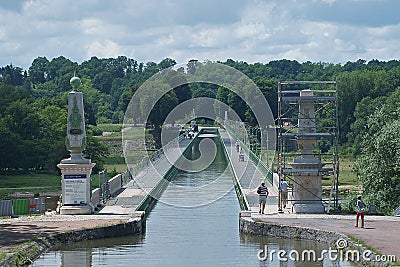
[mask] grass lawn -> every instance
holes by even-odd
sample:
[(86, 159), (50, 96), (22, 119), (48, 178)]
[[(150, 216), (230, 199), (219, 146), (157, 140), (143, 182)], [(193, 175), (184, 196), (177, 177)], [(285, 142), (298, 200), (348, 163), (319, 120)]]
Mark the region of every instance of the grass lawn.
[[(361, 186), (356, 175), (352, 170), (354, 164), (354, 160), (346, 157), (339, 158), (340, 162), (339, 169), (339, 198), (346, 198), (349, 193), (354, 191), (361, 192), (362, 190)], [(331, 188), (331, 184), (332, 180), (331, 179), (327, 180), (323, 180), (322, 183), (323, 189), (323, 193), (324, 197), (328, 197)]]
[[(107, 126), (97, 126), (100, 128), (105, 132), (111, 132), (111, 134), (106, 136), (97, 136), (98, 139), (102, 141), (118, 141), (122, 140), (122, 137), (121, 126), (105, 125)], [(142, 127), (133, 127), (128, 130), (124, 131), (123, 136), (124, 134), (124, 138), (131, 140), (135, 139), (139, 139), (145, 136), (149, 136), (148, 130), (144, 130), (144, 128)], [(104, 130), (103, 129), (108, 129), (108, 131)]]
[[(356, 175), (352, 170), (354, 164), (353, 160), (346, 158), (342, 158), (341, 160), (340, 158), (339, 173), (339, 185), (342, 186), (359, 185), (359, 183)], [(322, 186), (330, 186), (331, 184), (331, 179), (327, 180), (323, 180)]]
[(98, 128), (102, 131), (105, 132), (120, 132), (123, 126), (123, 124), (98, 124), (97, 127)]
[(5, 175), (0, 175), (0, 188), (11, 188), (32, 187), (61, 187), (61, 176), (48, 174), (32, 174), (27, 174)]
[(4, 175), (0, 175), (0, 199), (4, 199), (10, 194), (18, 192), (29, 192), (35, 194), (46, 192), (61, 192), (61, 176), (49, 174), (37, 174), (30, 173), (26, 174)]
[[(61, 176), (49, 174), (35, 174), (30, 173), (26, 174), (4, 175), (0, 175), (0, 199), (6, 199), (10, 194), (17, 193), (30, 193), (34, 194), (47, 193), (51, 193), (56, 192), (61, 194)], [(91, 189), (98, 187), (98, 174), (92, 174), (91, 178), (92, 180)], [(124, 170), (121, 163), (121, 167), (115, 169), (118, 170), (123, 170), (120, 172), (126, 172), (126, 166)], [(110, 172), (113, 169), (109, 169)]]
[(132, 127), (128, 130), (124, 131), (124, 136), (127, 138), (132, 139), (136, 139), (141, 138), (141, 137), (150, 135), (149, 132), (150, 131), (146, 129), (146, 130), (142, 127)]
[[(124, 173), (128, 167), (125, 163), (125, 159), (122, 155), (118, 154), (110, 154), (105, 160), (105, 167), (109, 172), (115, 169), (118, 172)], [(131, 127), (123, 133), (125, 138), (132, 140), (143, 138), (143, 136), (149, 136), (148, 130), (146, 130), (142, 127)], [(101, 141), (121, 141), (122, 137), (122, 133), (119, 128), (119, 132), (113, 132), (111, 135), (98, 137)], [(138, 150), (133, 157), (133, 161), (137, 163), (144, 157), (148, 155), (148, 152), (144, 150)], [(106, 124), (107, 125), (99, 125), (100, 128), (105, 129), (111, 130), (114, 125), (110, 125)]]
[(111, 135), (107, 136), (97, 136), (95, 137), (101, 141), (120, 141), (120, 143), (122, 139), (122, 135), (121, 132), (116, 132), (118, 133), (112, 133)]
[(354, 165), (354, 160), (352, 159), (346, 158), (342, 157), (344, 158), (339, 158), (340, 162), (339, 168), (340, 166), (339, 181), (340, 185), (358, 185), (359, 183), (358, 179), (356, 175), (352, 170), (352, 169)]
[(105, 164), (105, 168), (106, 168), (108, 172), (114, 171), (114, 170), (118, 173), (125, 173), (127, 169), (127, 165), (125, 164)]

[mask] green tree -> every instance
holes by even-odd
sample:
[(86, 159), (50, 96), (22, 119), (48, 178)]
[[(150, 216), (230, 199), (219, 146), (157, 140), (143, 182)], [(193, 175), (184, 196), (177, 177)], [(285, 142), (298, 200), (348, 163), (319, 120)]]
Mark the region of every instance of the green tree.
[(396, 120), (384, 125), (379, 133), (373, 135), (373, 138), (367, 138), (368, 142), (364, 142), (363, 153), (357, 160), (356, 165), (356, 170), (365, 193), (369, 202), (374, 204), (378, 207), (379, 211), (389, 216), (400, 203), (400, 169), (399, 165), (400, 159), (400, 120)]
[(228, 96), (229, 90), (223, 87), (218, 87), (215, 99), (219, 101), (218, 102), (216, 101), (214, 105), (214, 108), (216, 113), (220, 118), (224, 118), (224, 114), (226, 110), (220, 102), (225, 103), (223, 104), (228, 104)]
[(5, 67), (0, 68), (0, 81), (4, 84), (12, 85), (17, 86), (21, 86), (23, 83), (25, 77), (24, 77), (23, 73), (24, 73), (22, 68), (13, 66), (14, 65), (10, 64)]
[(47, 58), (45, 57), (39, 57), (35, 59), (34, 60), (29, 68), (29, 76), (32, 83), (35, 84), (43, 83), (46, 81), (47, 75), (47, 71), (49, 62)]
[(160, 71), (168, 68), (172, 67), (177, 64), (175, 60), (168, 58), (166, 58), (162, 60), (158, 65)]
[(163, 82), (167, 84), (172, 87), (178, 99), (178, 103), (181, 103), (190, 99), (191, 99), (192, 95), (192, 91), (191, 84), (188, 84), (187, 80), (185, 76), (182, 72), (173, 70), (165, 69), (163, 73)]
[(0, 118), (0, 171), (5, 171), (9, 169), (14, 169), (19, 167), (19, 159), (23, 156), (20, 152), (20, 148), (22, 140), (19, 135), (15, 134), (9, 129), (7, 124), (4, 119), (5, 118)]
[(359, 70), (352, 72), (346, 72), (341, 74), (338, 79), (339, 121), (341, 135), (340, 136), (340, 142), (343, 144), (348, 141), (350, 130), (350, 126), (355, 120), (354, 113), (357, 103), (361, 101), (364, 97), (368, 97), (374, 98), (386, 95), (395, 90), (396, 82), (392, 79), (387, 71), (383, 70), (375, 71), (365, 69), (363, 70)]
[[(65, 146), (67, 111), (66, 107), (61, 107), (48, 103), (45, 105), (36, 101), (34, 105), (40, 121), (40, 126), (41, 138), (37, 140), (39, 148), (39, 154), (41, 155), (41, 159), (38, 163), (38, 167), (48, 170), (58, 170), (56, 167), (60, 160), (67, 157), (68, 153)], [(50, 142), (47, 140), (53, 140)]]
[[(141, 92), (139, 93), (140, 105), (140, 114), (135, 115), (132, 117), (140, 116), (141, 123), (150, 122), (154, 125), (154, 129), (152, 133), (156, 143), (157, 148), (161, 146), (161, 127), (170, 112), (178, 103), (178, 99), (175, 93), (168, 84), (160, 80), (153, 81), (148, 81), (141, 86)], [(162, 95), (161, 99), (156, 99), (156, 97)], [(150, 109), (150, 114), (146, 114)]]
[(400, 201), (400, 140), (400, 110), (397, 103), (400, 99), (400, 87), (386, 99), (386, 103), (384, 104), (371, 115), (368, 117), (364, 132), (359, 134), (363, 136), (361, 154), (356, 161), (355, 169), (362, 185), (365, 193), (369, 202), (375, 204), (382, 213), (389, 214), (399, 205)]
[(374, 99), (370, 97), (364, 97), (361, 101), (357, 103), (354, 113), (355, 120), (350, 126), (351, 130), (348, 135), (349, 141), (353, 148), (353, 156), (356, 156), (360, 154), (362, 145), (363, 135), (367, 126), (368, 116), (373, 113), (383, 105), (387, 97), (382, 96)]
[(87, 143), (86, 148), (83, 154), (84, 156), (85, 157), (90, 159), (96, 164), (92, 171), (97, 174), (100, 170), (104, 169), (104, 162), (105, 158), (109, 155), (109, 151), (107, 146), (99, 141), (97, 138), (90, 135), (87, 135)]
[(258, 87), (260, 89), (267, 101), (275, 118), (277, 117), (278, 111), (278, 101), (277, 88), (277, 83), (278, 83), (276, 79), (266, 79), (262, 77), (256, 76), (258, 77), (253, 78), (253, 80)]
[(113, 79), (112, 75), (108, 72), (104, 71), (101, 72), (96, 74), (93, 80), (93, 87), (103, 93), (109, 94), (112, 86)]
[(213, 90), (205, 88), (200, 87), (195, 90), (194, 90), (192, 94), (192, 98), (203, 97), (211, 98), (215, 98), (216, 96), (216, 92)]

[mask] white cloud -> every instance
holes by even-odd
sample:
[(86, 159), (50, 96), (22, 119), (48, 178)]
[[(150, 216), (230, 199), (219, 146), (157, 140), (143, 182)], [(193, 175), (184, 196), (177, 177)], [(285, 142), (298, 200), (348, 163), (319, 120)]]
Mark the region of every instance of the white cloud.
[(91, 56), (104, 57), (108, 58), (111, 57), (116, 57), (123, 54), (121, 47), (116, 43), (110, 40), (105, 40), (101, 42), (99, 41), (94, 41), (92, 42), (86, 47), (87, 51), (86, 55), (90, 58)]
[(102, 32), (102, 28), (103, 24), (101, 20), (97, 18), (84, 18), (81, 23), (83, 33), (91, 35), (95, 35), (103, 33)]
[[(158, 62), (167, 57), (183, 62), (193, 58), (225, 61), (229, 58), (251, 62), (264, 62), (284, 58), (302, 61), (322, 61), (335, 63), (353, 61), (359, 58), (387, 60), (399, 58), (400, 19), (392, 13), (387, 0), (381, 0), (380, 4), (374, 1), (358, 2), (351, 0), (292, 0), (282, 1), (274, 0), (226, 1), (205, 0), (201, 1), (175, 0), (150, 1), (128, 0), (111, 1), (91, 0), (72, 1), (68, 0), (31, 0), (13, 5), (0, 5), (0, 67), (10, 63), (27, 68), (35, 57), (45, 56), (50, 59), (62, 55), (74, 61), (81, 62), (93, 56), (102, 57), (113, 57), (124, 55), (143, 62), (153, 61)], [(375, 7), (386, 13), (376, 12), (370, 17)], [(359, 11), (364, 4), (366, 9), (361, 16)], [(400, 4), (394, 4), (394, 9)]]
[[(323, 3), (327, 3), (325, 4), (331, 5), (337, 1), (335, 0), (319, 0)], [(313, 2), (318, 2), (318, 0), (313, 0)]]
[(174, 35), (173, 34), (169, 34), (166, 36), (162, 36), (156, 40), (156, 45), (163, 46), (171, 47), (172, 46), (177, 43)]
[(191, 35), (191, 40), (189, 46), (190, 47), (213, 48), (217, 48), (223, 46), (227, 41), (227, 39), (229, 35), (226, 29), (225, 28), (213, 27), (206, 27), (202, 26), (198, 31), (194, 31)]
[(265, 26), (263, 23), (257, 22), (259, 23), (240, 24), (235, 30), (235, 35), (239, 38), (249, 38), (254, 37), (260, 39), (264, 39), (268, 38), (271, 34), (268, 33), (269, 31)]

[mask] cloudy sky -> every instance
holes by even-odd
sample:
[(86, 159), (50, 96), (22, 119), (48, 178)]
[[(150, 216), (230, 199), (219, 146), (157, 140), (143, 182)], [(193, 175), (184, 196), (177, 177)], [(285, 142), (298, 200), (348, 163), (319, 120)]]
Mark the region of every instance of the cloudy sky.
[(376, 59), (381, 60), (400, 59), (400, 1), (395, 0), (218, 0), (36, 0), (0, 0), (0, 67), (11, 63), (16, 66), (28, 68), (34, 59), (42, 55), (50, 59), (62, 55), (73, 61), (80, 63), (94, 56), (101, 58), (123, 55), (144, 62), (152, 61), (158, 62), (167, 57), (175, 59), (179, 64), (191, 59), (224, 61), (228, 58), (250, 62), (267, 62), (283, 58), (303, 61), (338, 63), (343, 63), (361, 58), (367, 60)]

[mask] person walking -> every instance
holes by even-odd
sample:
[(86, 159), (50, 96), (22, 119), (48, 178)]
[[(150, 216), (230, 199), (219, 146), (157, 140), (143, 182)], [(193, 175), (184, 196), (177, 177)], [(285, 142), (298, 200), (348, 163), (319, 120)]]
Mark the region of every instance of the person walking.
[(236, 151), (239, 152), (240, 144), (239, 146), (239, 142), (238, 139), (235, 143)]
[(244, 155), (243, 148), (240, 148), (239, 157), (239, 161), (244, 161)]
[(357, 205), (356, 222), (355, 227), (359, 227), (358, 226), (359, 217), (361, 217), (361, 228), (364, 228), (364, 220), (365, 206), (366, 206), (362, 199), (360, 194), (357, 198)]
[(288, 185), (286, 181), (282, 179), (281, 180), (280, 187), (281, 193), (281, 197), (283, 208), (286, 208), (286, 204), (288, 195)]
[(266, 202), (267, 197), (269, 193), (268, 190), (268, 188), (266, 187), (264, 182), (263, 181), (259, 187), (258, 186), (257, 192), (259, 195), (259, 212), (260, 214), (264, 214), (264, 213)]

